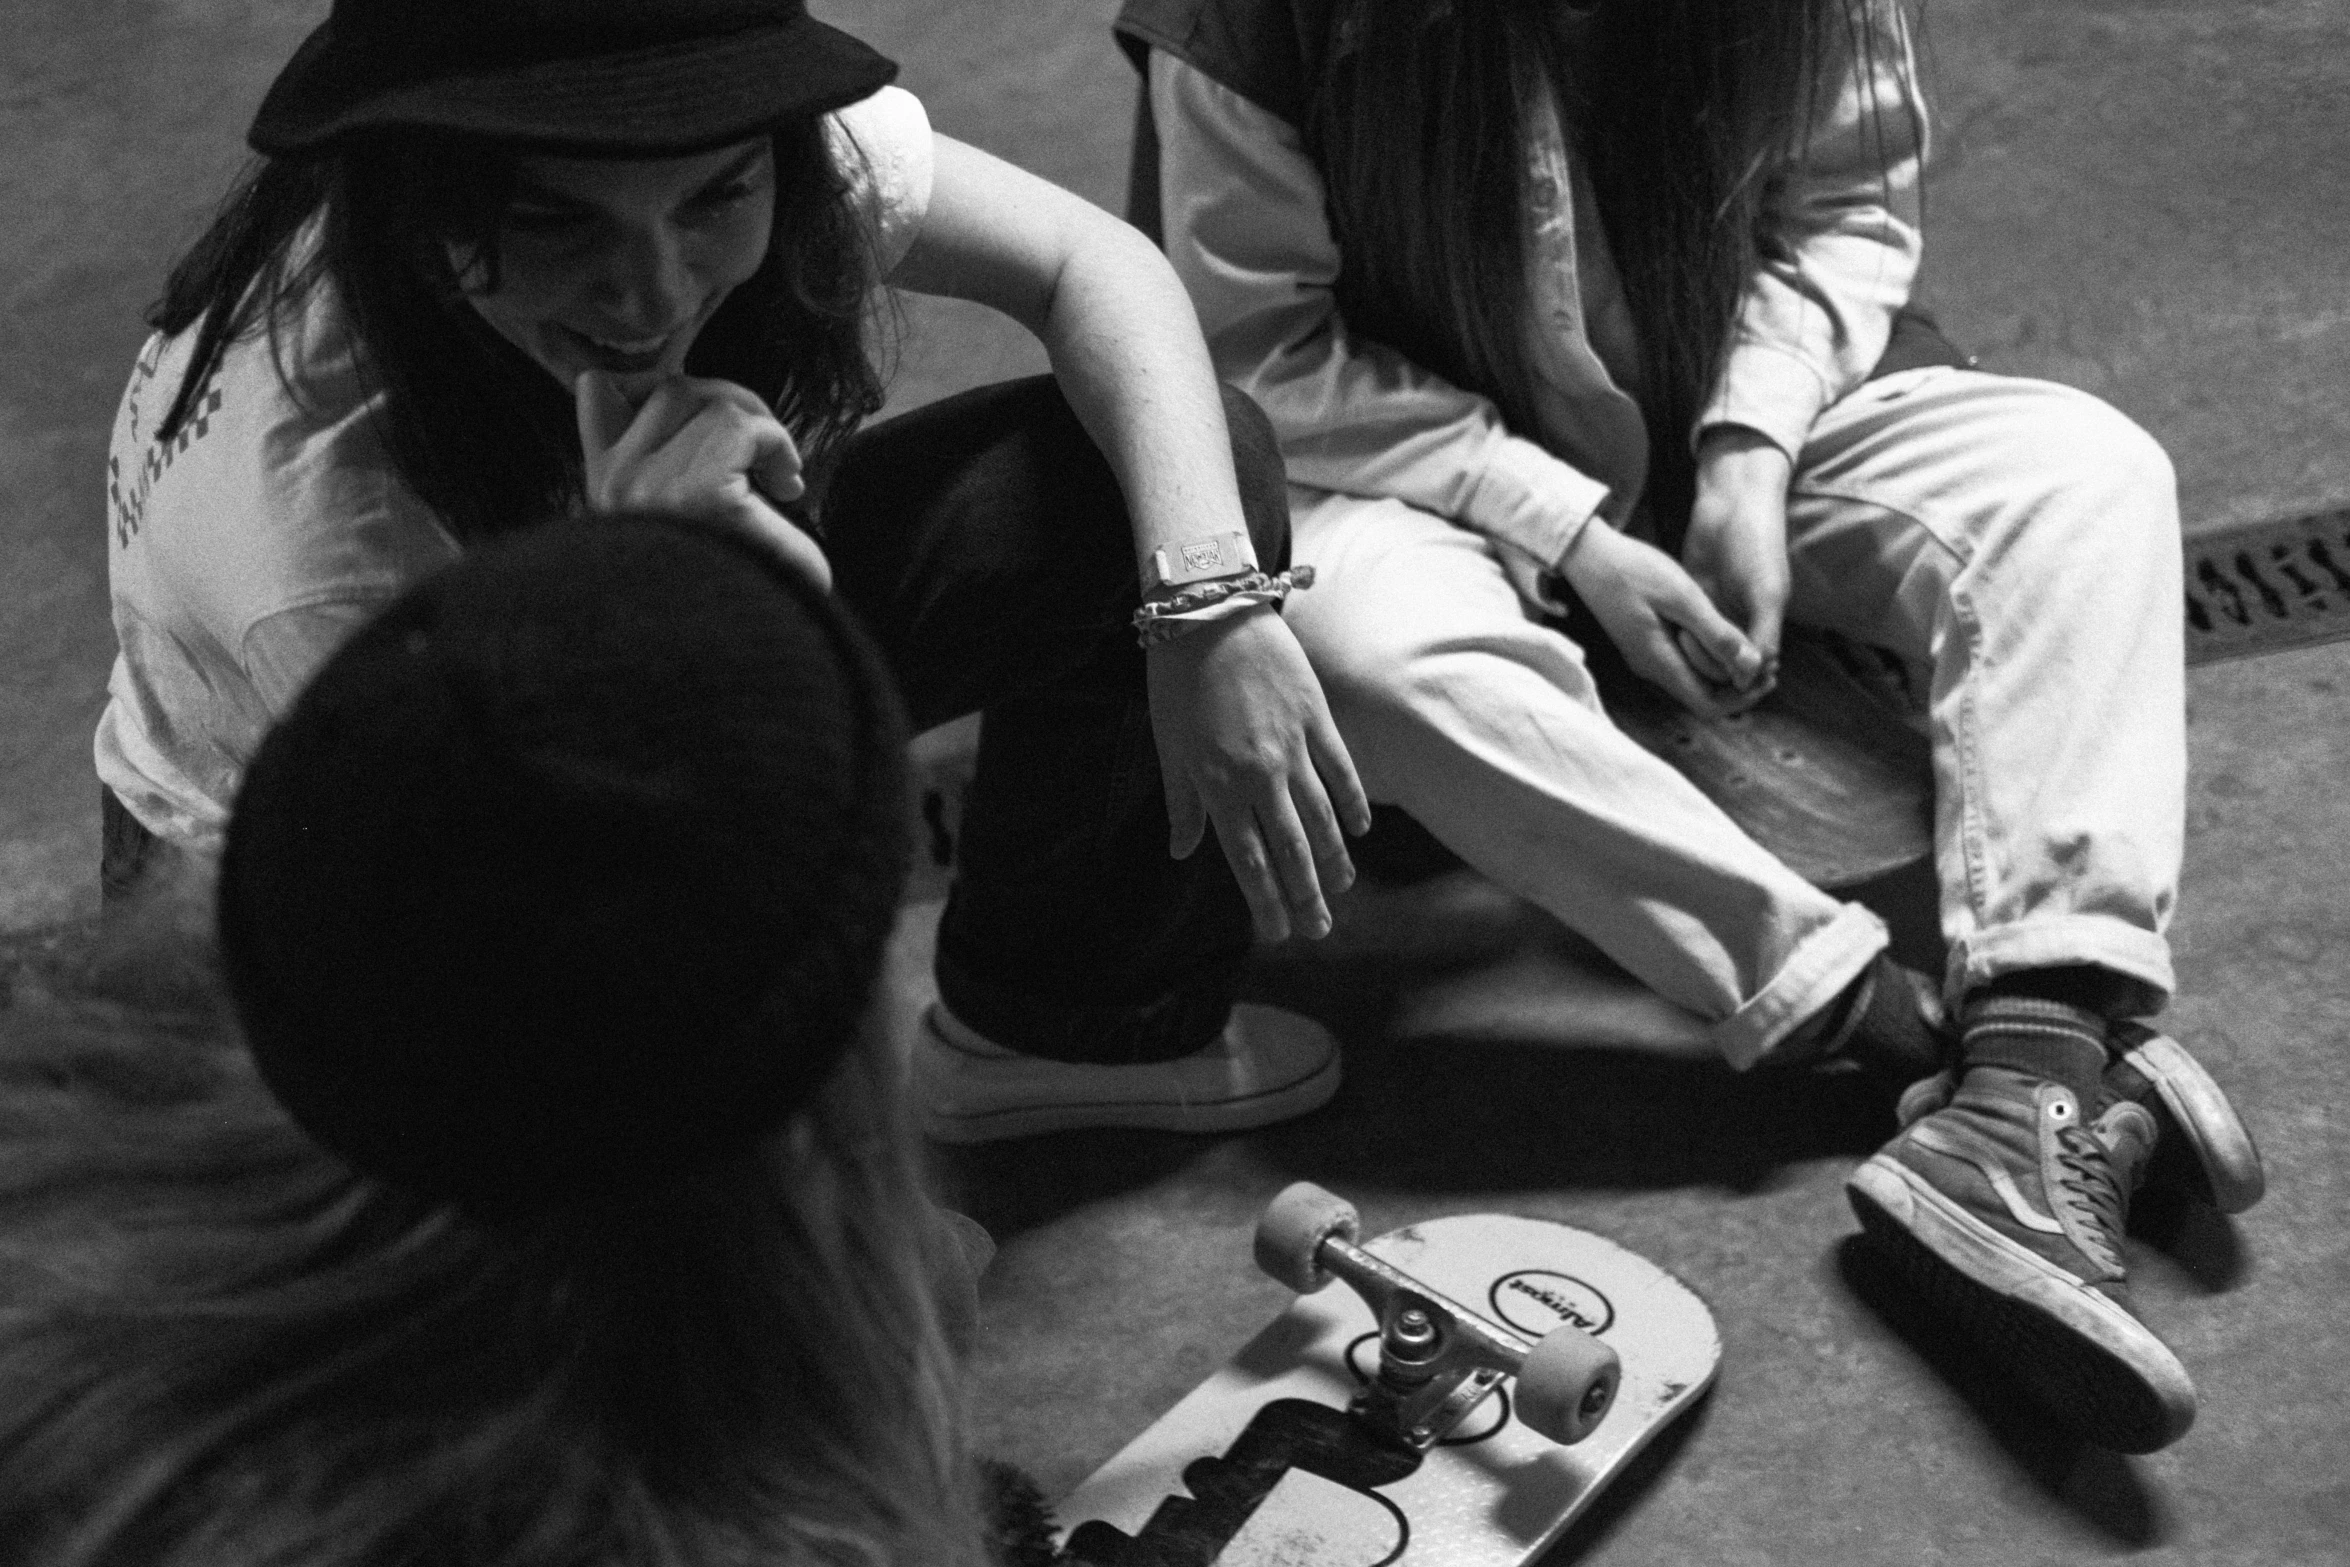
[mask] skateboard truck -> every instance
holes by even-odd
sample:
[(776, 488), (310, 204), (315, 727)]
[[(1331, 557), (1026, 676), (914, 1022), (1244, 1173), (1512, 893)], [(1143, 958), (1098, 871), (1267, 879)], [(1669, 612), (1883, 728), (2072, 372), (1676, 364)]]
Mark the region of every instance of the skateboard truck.
[(1336, 1276), (1360, 1294), (1379, 1323), (1379, 1367), (1350, 1407), (1374, 1433), (1418, 1452), (1442, 1440), (1509, 1375), (1518, 1377), (1516, 1414), (1530, 1429), (1566, 1445), (1580, 1440), (1596, 1427), (1611, 1403), (1621, 1375), (1614, 1350), (1569, 1324), (1533, 1341), (1438, 1292), (1354, 1244), (1359, 1222), (1352, 1206), (1312, 1183), (1299, 1182), (1279, 1193), (1259, 1222), (1254, 1249), (1258, 1263), (1271, 1276), (1304, 1294), (1318, 1290)]

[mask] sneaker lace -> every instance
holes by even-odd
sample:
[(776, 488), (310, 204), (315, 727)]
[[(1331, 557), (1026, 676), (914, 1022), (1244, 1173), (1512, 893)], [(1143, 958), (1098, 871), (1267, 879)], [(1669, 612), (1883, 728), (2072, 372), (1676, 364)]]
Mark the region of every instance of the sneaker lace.
[(2120, 1237), (2126, 1225), (2127, 1197), (2103, 1143), (2086, 1127), (2077, 1122), (2056, 1129), (2057, 1159), (2063, 1192), (2076, 1216), (2087, 1222), (2082, 1227), (2097, 1244), (2097, 1262), (2117, 1270), (2121, 1265)]

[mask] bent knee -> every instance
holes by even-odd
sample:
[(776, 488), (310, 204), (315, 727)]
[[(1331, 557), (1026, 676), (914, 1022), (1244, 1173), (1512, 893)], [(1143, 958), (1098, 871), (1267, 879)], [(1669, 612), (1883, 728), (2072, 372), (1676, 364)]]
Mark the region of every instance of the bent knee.
[(2102, 615), (2132, 619), (2177, 612), (2182, 550), (2173, 465), (2156, 440), (2124, 413), (2088, 395), (2074, 393), (2042, 402), (2027, 451), (2017, 453), (2022, 505), (2015, 515), (2026, 524), (2007, 554), (2011, 565), (2025, 565), (2046, 591), (2098, 606)]
[(2151, 434), (2118, 409), (2086, 393), (2069, 392), (2041, 400), (2025, 420), (2031, 446), (2031, 468), (2050, 492), (2096, 499), (2100, 515), (2118, 513), (2176, 528), (2176, 472), (2168, 455)]

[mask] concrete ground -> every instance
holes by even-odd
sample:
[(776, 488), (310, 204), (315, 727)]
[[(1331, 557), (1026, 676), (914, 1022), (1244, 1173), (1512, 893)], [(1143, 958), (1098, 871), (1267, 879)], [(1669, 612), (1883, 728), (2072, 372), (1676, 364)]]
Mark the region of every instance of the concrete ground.
[[(1073, 1135), (955, 1158), (945, 1174), (1004, 1244), (987, 1289), (975, 1405), (984, 1444), (1065, 1490), (1258, 1327), (1280, 1298), (1247, 1264), (1246, 1225), (1280, 1184), (1306, 1176), (1353, 1197), (1374, 1229), (1445, 1212), (1509, 1208), (1601, 1230), (1679, 1273), (1713, 1303), (1727, 1348), (1718, 1390), (1569, 1536), (1554, 1559), (1614, 1563), (2039, 1563), (2128, 1554), (2190, 1564), (2350, 1562), (2349, 1077), (2342, 1041), (2350, 1026), (2350, 796), (2350, 644), (2198, 670), (2192, 678), (2190, 850), (2175, 937), (2183, 990), (2169, 1023), (2228, 1086), (2264, 1144), (2273, 1192), (2242, 1220), (2143, 1203), (2133, 1276), (2144, 1317), (2178, 1349), (2204, 1395), (2197, 1428), (2164, 1454), (2127, 1460), (2075, 1445), (1893, 1289), (1851, 1237), (1841, 1180), (1888, 1132), (1881, 1110), (1845, 1084), (1741, 1081), (1687, 1050), (1687, 1029), (1560, 932), (1467, 877), (1353, 902), (1328, 950), (1268, 954), (1253, 985), (1329, 1020), (1346, 1041), (1349, 1084), (1329, 1110), (1288, 1127), (1227, 1141)], [(2189, 530), (2350, 496), (2350, 12), (2330, 0), (1929, 0), (1943, 127), (1929, 209), (1929, 302), (1991, 369), (2055, 377), (2104, 395), (2152, 429), (2177, 459)], [(264, 83), (323, 6), (315, 0), (11, 0), (0, 70), (0, 892), (0, 959), (72, 952), (94, 899), (95, 813), (87, 743), (112, 650), (102, 587), (102, 444), (148, 299), (239, 160), (238, 135)], [(1108, 0), (819, 0), (818, 9), (899, 57), (939, 125), (1116, 205), (1132, 83), (1107, 40)], [(914, 306), (897, 404), (1037, 364), (1013, 332), (960, 309)]]

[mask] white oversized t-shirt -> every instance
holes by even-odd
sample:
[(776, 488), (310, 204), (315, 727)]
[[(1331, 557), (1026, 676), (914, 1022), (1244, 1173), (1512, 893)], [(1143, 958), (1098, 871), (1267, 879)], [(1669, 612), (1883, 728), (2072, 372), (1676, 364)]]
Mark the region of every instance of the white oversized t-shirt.
[[(458, 555), (456, 539), (396, 474), (376, 428), (379, 399), (363, 392), (328, 289), (319, 289), (299, 320), (281, 323), (276, 352), (262, 330), (227, 347), (179, 431), (166, 443), (155, 435), (186, 371), (198, 329), (148, 339), (117, 411), (107, 468), (110, 595), (120, 650), (94, 743), (98, 775), (145, 827), (171, 841), (201, 849), (217, 848), (240, 775), (268, 727), (339, 644), (402, 589)], [(919, 101), (901, 89), (887, 88), (831, 117), (836, 136), (855, 145), (839, 159), (878, 241), (877, 272), (886, 277), (911, 245), (929, 204), (933, 166), (931, 130)]]

